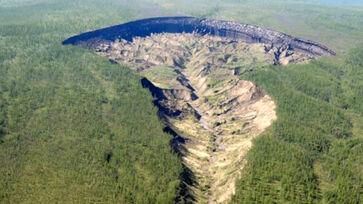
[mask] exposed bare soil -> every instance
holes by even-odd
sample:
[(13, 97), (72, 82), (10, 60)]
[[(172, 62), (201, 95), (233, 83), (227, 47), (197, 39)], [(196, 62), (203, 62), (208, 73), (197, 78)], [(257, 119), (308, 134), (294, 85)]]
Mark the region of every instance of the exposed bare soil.
[(156, 98), (156, 103), (160, 108), (166, 123), (184, 141), (174, 146), (181, 156), (184, 165), (190, 169), (194, 176), (194, 184), (187, 184), (188, 189), (194, 196), (198, 203), (226, 203), (235, 192), (235, 181), (240, 175), (241, 170), (246, 162), (246, 153), (251, 148), (252, 140), (270, 126), (276, 118), (275, 105), (273, 100), (265, 92), (250, 81), (241, 80), (239, 76), (244, 73), (251, 71), (257, 66), (261, 67), (273, 64), (284, 64), (303, 62), (313, 57), (305, 53), (300, 53), (286, 47), (275, 47), (271, 44), (256, 43), (251, 44), (208, 35), (202, 36), (195, 34), (172, 34), (157, 34), (144, 38), (134, 38), (132, 42), (124, 41), (104, 42), (93, 48), (96, 52), (116, 62), (124, 64), (137, 71), (144, 76), (149, 88)]

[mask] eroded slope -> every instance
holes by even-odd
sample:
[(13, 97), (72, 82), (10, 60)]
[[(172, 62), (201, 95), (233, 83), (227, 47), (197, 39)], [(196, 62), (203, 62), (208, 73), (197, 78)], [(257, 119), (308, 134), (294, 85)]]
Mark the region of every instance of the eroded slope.
[(298, 62), (312, 58), (309, 55), (295, 52), (286, 48), (276, 48), (270, 44), (250, 44), (214, 36), (182, 33), (184, 34), (158, 34), (143, 38), (135, 38), (132, 42), (124, 41), (106, 42), (93, 47), (96, 52), (109, 58), (114, 61), (126, 64), (144, 76), (143, 85), (151, 90), (156, 98), (157, 103), (167, 124), (183, 141), (173, 145), (181, 155), (183, 162), (194, 174), (194, 183), (187, 186), (199, 203), (227, 202), (235, 190), (234, 184), (245, 161), (245, 155), (250, 148), (252, 139), (266, 129), (276, 119), (275, 105), (271, 98), (251, 82), (239, 79), (239, 74), (253, 70), (255, 66), (263, 66), (276, 63), (276, 52), (285, 52), (284, 58), (277, 60), (291, 62)]

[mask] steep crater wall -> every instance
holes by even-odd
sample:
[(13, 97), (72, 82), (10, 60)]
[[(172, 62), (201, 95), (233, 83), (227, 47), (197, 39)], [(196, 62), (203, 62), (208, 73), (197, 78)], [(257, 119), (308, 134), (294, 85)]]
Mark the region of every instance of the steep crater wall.
[(250, 43), (266, 43), (273, 44), (277, 46), (282, 46), (308, 54), (316, 56), (320, 56), (335, 55), (335, 52), (323, 45), (310, 41), (295, 37), (279, 32), (256, 26), (229, 21), (190, 17), (159, 17), (139, 20), (111, 27), (89, 32), (76, 36), (70, 38), (64, 41), (63, 44), (71, 44), (75, 45), (93, 39), (112, 41), (124, 39), (125, 40), (130, 41), (135, 37), (144, 37), (149, 36), (154, 33), (197, 33), (201, 35), (213, 35), (223, 37), (234, 40), (238, 40)]

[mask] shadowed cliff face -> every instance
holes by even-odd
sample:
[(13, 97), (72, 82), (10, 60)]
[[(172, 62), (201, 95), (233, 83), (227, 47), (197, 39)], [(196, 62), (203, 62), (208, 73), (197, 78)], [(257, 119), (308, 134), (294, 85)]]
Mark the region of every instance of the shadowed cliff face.
[(271, 97), (263, 90), (250, 81), (242, 80), (240, 75), (251, 72), (257, 67), (268, 67), (273, 64), (281, 64), (300, 63), (320, 56), (335, 55), (332, 51), (322, 45), (290, 36), (285, 34), (254, 26), (232, 22), (186, 17), (167, 17), (140, 20), (79, 35), (64, 41), (63, 44), (71, 44), (89, 48), (98, 54), (109, 58), (111, 62), (124, 64), (144, 77), (141, 82), (144, 87), (148, 88), (155, 98), (154, 103), (159, 109), (159, 113), (166, 125), (165, 131), (175, 136), (170, 144), (180, 157), (185, 169), (181, 176), (182, 182), (182, 189), (177, 202), (186, 203), (190, 202), (205, 203), (227, 203), (235, 191), (235, 180), (240, 176), (241, 170), (246, 163), (245, 157), (252, 144), (252, 140), (259, 135), (276, 120), (275, 104)]
[(288, 47), (291, 49), (307, 54), (315, 56), (322, 56), (335, 55), (335, 52), (324, 46), (314, 42), (298, 38), (282, 33), (264, 28), (251, 25), (228, 21), (189, 17), (162, 17), (160, 18), (152, 18), (135, 21), (115, 26), (94, 31), (82, 34), (78, 36), (72, 37), (64, 41), (63, 44), (71, 44), (76, 45), (91, 39), (97, 39), (101, 41), (106, 41), (125, 40), (130, 41), (135, 37), (144, 37), (149, 36), (153, 33), (197, 33), (201, 35), (205, 35), (207, 34), (250, 43), (266, 43), (275, 45), (277, 47)]

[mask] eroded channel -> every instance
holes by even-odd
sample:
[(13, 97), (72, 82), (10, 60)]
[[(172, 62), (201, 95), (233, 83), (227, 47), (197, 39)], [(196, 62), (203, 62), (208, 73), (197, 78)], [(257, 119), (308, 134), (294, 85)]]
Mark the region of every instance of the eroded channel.
[(199, 203), (223, 202), (228, 200), (235, 191), (235, 179), (239, 177), (239, 173), (245, 162), (245, 156), (251, 145), (251, 140), (269, 126), (276, 118), (275, 105), (271, 98), (251, 82), (239, 79), (239, 74), (250, 70), (255, 66), (262, 66), (274, 63), (274, 53), (266, 50), (266, 44), (250, 44), (207, 35), (185, 34), (157, 34), (144, 38), (136, 38), (131, 42), (123, 41), (101, 44), (93, 49), (98, 53), (109, 58), (114, 61), (126, 64), (132, 69), (136, 70), (144, 77), (143, 82), (144, 87), (148, 87), (155, 97), (166, 124), (184, 141), (176, 146), (177, 150), (182, 156), (183, 163), (194, 173), (194, 185), (187, 186)]

